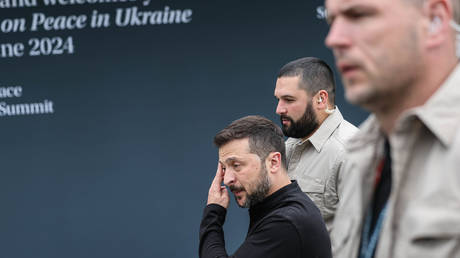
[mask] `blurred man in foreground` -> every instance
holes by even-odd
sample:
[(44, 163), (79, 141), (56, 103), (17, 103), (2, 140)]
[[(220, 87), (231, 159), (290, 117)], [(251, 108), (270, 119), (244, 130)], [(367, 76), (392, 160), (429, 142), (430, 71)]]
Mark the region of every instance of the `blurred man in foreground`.
[(332, 49), (345, 87), (347, 100), (372, 112), (371, 116), (365, 121), (356, 137), (350, 140), (348, 147), (350, 153), (345, 172), (344, 194), (336, 214), (335, 227), (332, 238), (335, 257), (373, 257), (384, 258), (431, 257), (442, 258), (460, 257), (460, 69), (456, 52), (456, 33), (460, 0), (326, 0), (330, 30), (325, 44)]

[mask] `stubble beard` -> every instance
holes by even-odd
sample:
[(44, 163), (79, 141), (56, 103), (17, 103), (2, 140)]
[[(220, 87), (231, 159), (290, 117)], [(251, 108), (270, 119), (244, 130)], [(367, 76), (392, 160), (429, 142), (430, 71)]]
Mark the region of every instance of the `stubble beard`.
[[(371, 82), (372, 79), (367, 82), (367, 85), (352, 85), (358, 83), (351, 79), (344, 82), (346, 93), (346, 99), (349, 103), (365, 108), (369, 107), (369, 105), (375, 104), (378, 99), (380, 95), (375, 85)], [(356, 89), (352, 90), (353, 87), (360, 87), (363, 89)]]
[(262, 167), (261, 167), (259, 176), (254, 186), (253, 192), (249, 194), (244, 187), (233, 187), (235, 186), (230, 187), (231, 192), (235, 190), (239, 191), (243, 190), (247, 192), (246, 198), (244, 203), (239, 204), (237, 196), (235, 196), (236, 203), (242, 208), (249, 208), (263, 201), (266, 197), (272, 185), (269, 178), (267, 168), (266, 170), (265, 164), (262, 163)]

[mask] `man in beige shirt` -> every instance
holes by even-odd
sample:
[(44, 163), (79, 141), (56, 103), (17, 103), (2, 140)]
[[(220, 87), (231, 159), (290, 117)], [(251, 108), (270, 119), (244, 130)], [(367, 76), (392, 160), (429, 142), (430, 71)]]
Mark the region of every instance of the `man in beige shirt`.
[(330, 30), (325, 44), (332, 49), (346, 90), (346, 97), (349, 102), (364, 107), (373, 113), (363, 124), (359, 133), (351, 139), (347, 147), (349, 154), (344, 172), (344, 184), (343, 197), (337, 210), (332, 237), (334, 257), (352, 258), (356, 257), (395, 258), (426, 257), (447, 258), (460, 257), (460, 69), (456, 53), (460, 0), (326, 0)]
[(317, 58), (309, 57), (293, 61), (283, 66), (279, 73), (274, 94), (278, 101), (276, 112), (280, 117), (284, 135), (289, 137), (286, 143), (288, 174), (292, 179), (297, 181), (303, 192), (305, 192), (320, 210), (329, 232), (332, 230), (332, 221), (334, 217), (336, 207), (340, 199), (339, 192), (341, 180), (340, 171), (345, 160), (345, 145), (347, 140), (357, 132), (357, 128), (344, 119), (335, 104), (335, 83), (332, 70), (325, 62)]

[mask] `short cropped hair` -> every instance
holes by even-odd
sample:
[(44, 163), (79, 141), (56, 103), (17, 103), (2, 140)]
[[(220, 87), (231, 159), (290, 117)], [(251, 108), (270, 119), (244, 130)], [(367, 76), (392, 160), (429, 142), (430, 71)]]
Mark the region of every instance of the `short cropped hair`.
[(336, 87), (335, 82), (334, 75), (332, 70), (326, 62), (318, 58), (312, 57), (305, 57), (290, 62), (283, 66), (279, 72), (277, 78), (285, 77), (289, 77), (300, 76), (299, 88), (303, 89), (311, 96), (312, 96), (321, 90), (324, 90), (328, 92), (328, 98), (331, 103), (335, 105), (335, 89)]
[(460, 1), (458, 0), (452, 0), (453, 16), (453, 18), (456, 23), (460, 24)]
[(247, 116), (234, 121), (229, 125), (214, 136), (214, 144), (219, 148), (228, 143), (234, 140), (248, 138), (249, 146), (249, 151), (259, 156), (262, 161), (265, 160), (268, 155), (273, 152), (280, 152), (282, 165), (286, 170), (286, 155), (284, 139), (282, 131), (279, 126), (278, 126), (270, 120), (261, 116)]

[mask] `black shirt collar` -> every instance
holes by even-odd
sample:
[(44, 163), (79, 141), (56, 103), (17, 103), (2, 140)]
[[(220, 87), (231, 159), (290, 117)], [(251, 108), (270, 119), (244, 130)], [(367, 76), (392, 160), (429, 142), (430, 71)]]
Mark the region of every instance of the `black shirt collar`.
[(255, 205), (250, 207), (249, 213), (251, 220), (251, 224), (261, 219), (274, 210), (280, 207), (285, 205), (285, 203), (288, 199), (287, 197), (292, 193), (296, 192), (299, 187), (295, 180), (289, 184), (281, 188), (277, 191), (267, 197), (261, 202)]

